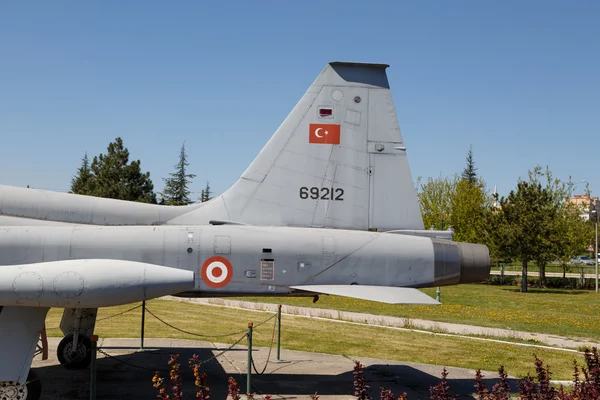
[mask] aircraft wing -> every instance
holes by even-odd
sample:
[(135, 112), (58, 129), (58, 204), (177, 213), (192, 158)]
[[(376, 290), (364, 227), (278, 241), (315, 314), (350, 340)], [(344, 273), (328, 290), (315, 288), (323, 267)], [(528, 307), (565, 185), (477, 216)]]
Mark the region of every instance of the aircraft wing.
[(413, 288), (394, 287), (384, 286), (352, 285), (302, 285), (298, 286), (291, 286), (292, 289), (300, 290), (317, 294), (326, 294), (357, 298), (365, 300), (381, 302), (392, 304), (414, 304), (435, 305), (442, 304), (420, 291)]

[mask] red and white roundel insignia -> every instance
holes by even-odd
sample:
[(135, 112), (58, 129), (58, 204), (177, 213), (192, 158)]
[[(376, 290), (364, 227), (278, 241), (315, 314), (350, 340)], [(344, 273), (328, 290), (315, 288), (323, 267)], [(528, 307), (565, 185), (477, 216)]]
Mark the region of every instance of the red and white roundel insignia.
[(226, 286), (231, 280), (233, 273), (232, 265), (226, 258), (218, 256), (212, 256), (203, 263), (201, 270), (201, 274), (204, 281), (210, 288), (221, 288)]

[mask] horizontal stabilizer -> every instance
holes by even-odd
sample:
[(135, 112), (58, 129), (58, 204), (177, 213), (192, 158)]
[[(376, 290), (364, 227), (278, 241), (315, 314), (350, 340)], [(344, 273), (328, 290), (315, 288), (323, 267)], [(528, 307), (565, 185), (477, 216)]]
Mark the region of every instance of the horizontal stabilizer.
[(342, 296), (372, 301), (382, 302), (390, 304), (415, 304), (436, 305), (440, 303), (417, 289), (411, 288), (380, 286), (354, 285), (303, 285), (301, 286), (291, 286), (292, 289), (300, 290), (320, 294), (326, 294)]
[(396, 234), (400, 234), (412, 236), (417, 236), (448, 240), (453, 241), (454, 239), (454, 230), (416, 230), (402, 229), (400, 230), (395, 230), (385, 231), (385, 233)]

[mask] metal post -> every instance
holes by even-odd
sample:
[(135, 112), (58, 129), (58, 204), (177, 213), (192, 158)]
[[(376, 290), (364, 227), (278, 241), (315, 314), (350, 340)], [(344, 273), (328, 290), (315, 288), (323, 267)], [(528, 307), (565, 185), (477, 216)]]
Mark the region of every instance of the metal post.
[[(440, 297), (441, 299), (441, 290), (440, 286), (437, 286), (436, 295), (436, 300), (437, 302), (441, 302)], [(443, 220), (444, 215), (442, 215), (441, 223), (440, 226), (440, 230), (444, 231), (444, 218)]]
[(280, 352), (281, 330), (281, 311), (282, 305), (280, 304), (278, 305), (277, 328), (278, 329), (277, 336), (277, 361), (281, 361)]
[(90, 394), (90, 400), (96, 400), (96, 367), (97, 351), (97, 347), (98, 335), (91, 335), (91, 371)]
[(281, 332), (281, 321), (282, 305), (280, 304), (278, 305), (277, 326), (277, 359), (272, 362), (277, 363), (289, 363), (289, 361), (282, 360), (280, 357)]
[(143, 351), (144, 349), (144, 344), (145, 324), (145, 310), (146, 312), (145, 305), (145, 301), (143, 301), (142, 304), (142, 309), (141, 326), (141, 330), (140, 347), (140, 351)]
[(598, 280), (598, 259), (599, 255), (598, 248), (598, 216), (597, 211), (596, 209), (595, 222), (595, 239), (596, 244), (595, 251), (594, 257), (595, 255), (595, 265), (596, 269), (595, 288), (596, 293), (600, 292), (599, 291)]
[(252, 393), (251, 386), (251, 382), (252, 360), (252, 340), (253, 322), (249, 322), (248, 325), (248, 356), (247, 379), (247, 388), (246, 392), (248, 396)]

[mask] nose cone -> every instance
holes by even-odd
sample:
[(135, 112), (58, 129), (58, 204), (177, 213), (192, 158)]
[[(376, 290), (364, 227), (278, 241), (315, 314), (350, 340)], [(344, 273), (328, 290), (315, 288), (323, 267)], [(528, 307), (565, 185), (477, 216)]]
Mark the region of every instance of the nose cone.
[(479, 283), (489, 278), (491, 265), (488, 247), (484, 245), (458, 242), (461, 263), (460, 266), (460, 283)]

